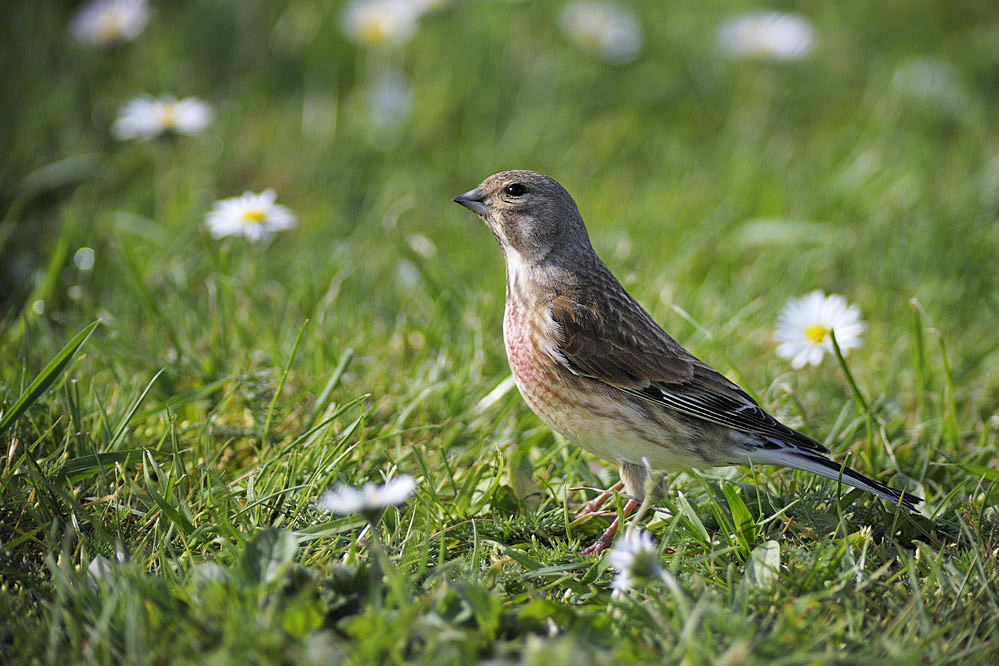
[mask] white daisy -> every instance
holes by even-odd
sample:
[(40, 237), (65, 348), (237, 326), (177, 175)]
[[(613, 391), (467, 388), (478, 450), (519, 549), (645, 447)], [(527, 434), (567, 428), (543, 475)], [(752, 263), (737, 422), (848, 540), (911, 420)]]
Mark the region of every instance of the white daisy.
[(416, 24), (420, 11), (414, 3), (403, 0), (353, 0), (345, 9), (342, 18), (342, 27), (345, 33), (356, 42), (371, 46), (384, 46), (401, 45), (410, 39), (416, 30)]
[(834, 331), (839, 346), (844, 355), (852, 348), (859, 347), (865, 324), (861, 321), (859, 309), (856, 305), (849, 305), (844, 297), (837, 295), (827, 295), (817, 290), (800, 298), (790, 300), (783, 308), (778, 318), (775, 336), (778, 346), (776, 352), (780, 356), (791, 361), (791, 367), (798, 370), (807, 364), (818, 365), (826, 353), (833, 350), (830, 332)]
[(617, 63), (628, 62), (636, 58), (642, 44), (642, 32), (636, 19), (630, 12), (612, 3), (581, 1), (567, 4), (561, 12), (560, 21), (563, 32), (580, 47), (596, 53), (608, 62)]
[(147, 140), (165, 133), (192, 134), (202, 131), (212, 122), (214, 115), (210, 106), (198, 98), (190, 97), (180, 100), (171, 95), (164, 95), (158, 98), (147, 95), (142, 95), (129, 101), (120, 109), (119, 114), (111, 129), (113, 135), (119, 140), (138, 139)]
[(619, 571), (612, 583), (612, 589), (619, 594), (633, 587), (636, 582), (652, 579), (661, 579), (663, 573), (659, 563), (659, 556), (658, 551), (651, 537), (647, 532), (637, 529), (628, 529), (622, 538), (618, 539), (608, 557), (608, 564)]
[(815, 31), (811, 23), (801, 15), (766, 11), (755, 11), (730, 18), (723, 22), (716, 32), (716, 42), (719, 48), (730, 57), (735, 59), (764, 60), (796, 60), (805, 57), (815, 48)]
[(272, 189), (267, 189), (261, 193), (246, 192), (241, 196), (216, 201), (212, 209), (206, 216), (206, 223), (212, 236), (216, 238), (232, 235), (242, 235), (253, 242), (269, 237), (273, 232), (293, 227), (296, 222), (294, 214), (287, 208), (276, 203), (276, 192)]
[(78, 11), (69, 26), (69, 30), (77, 40), (90, 45), (98, 46), (134, 40), (142, 32), (149, 20), (150, 14), (146, 0), (93, 0)]
[(345, 484), (341, 484), (323, 493), (317, 502), (317, 508), (322, 511), (346, 515), (358, 513), (367, 514), (392, 506), (404, 503), (413, 493), (416, 485), (413, 476), (401, 475), (381, 485), (369, 482), (359, 489)]

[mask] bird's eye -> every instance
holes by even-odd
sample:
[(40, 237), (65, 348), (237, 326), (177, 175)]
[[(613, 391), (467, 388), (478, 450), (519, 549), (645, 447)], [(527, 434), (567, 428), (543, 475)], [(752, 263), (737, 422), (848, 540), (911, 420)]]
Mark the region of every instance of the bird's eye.
[(515, 197), (519, 197), (526, 193), (527, 189), (523, 184), (519, 183), (514, 183), (505, 187), (505, 192), (510, 195)]

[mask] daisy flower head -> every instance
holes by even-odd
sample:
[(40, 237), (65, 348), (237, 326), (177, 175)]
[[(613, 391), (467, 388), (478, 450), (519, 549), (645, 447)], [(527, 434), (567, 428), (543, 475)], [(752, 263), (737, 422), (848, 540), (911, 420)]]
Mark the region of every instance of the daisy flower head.
[(609, 555), (608, 564), (619, 571), (612, 583), (612, 588), (615, 593), (621, 593), (633, 587), (636, 582), (662, 578), (662, 570), (659, 563), (658, 551), (649, 533), (638, 529), (628, 529), (622, 538), (617, 541)]
[(384, 484), (366, 483), (361, 489), (344, 484), (340, 484), (324, 492), (317, 502), (317, 508), (322, 511), (342, 515), (347, 515), (359, 513), (368, 517), (381, 511), (382, 509), (404, 503), (414, 493), (416, 485), (414, 478), (408, 475), (401, 475), (390, 480)]
[(721, 51), (733, 59), (748, 60), (771, 60), (784, 61), (797, 60), (805, 57), (813, 50), (816, 42), (815, 31), (811, 23), (802, 16), (795, 14), (765, 11), (754, 11), (727, 19), (721, 24), (716, 33), (716, 42)]
[(79, 41), (92, 46), (101, 46), (134, 40), (144, 29), (150, 18), (150, 11), (145, 0), (93, 0), (79, 9), (69, 26), (70, 33)]
[(638, 22), (630, 12), (612, 3), (595, 1), (579, 1), (567, 4), (561, 12), (560, 21), (563, 32), (575, 43), (582, 48), (596, 53), (605, 60), (612, 63), (625, 63), (635, 59), (642, 45), (642, 33)]
[(776, 351), (779, 357), (791, 360), (792, 369), (799, 369), (808, 364), (816, 366), (821, 362), (826, 352), (833, 352), (831, 334), (834, 330), (837, 342), (844, 356), (849, 349), (861, 346), (861, 335), (865, 328), (858, 306), (847, 303), (846, 298), (835, 294), (826, 296), (820, 289), (802, 297), (790, 300), (783, 308), (778, 318), (775, 336), (778, 346)]
[(348, 37), (361, 44), (372, 46), (398, 46), (408, 41), (415, 32), (417, 20), (421, 11), (415, 3), (404, 0), (354, 0), (347, 5), (342, 16), (342, 28)]
[(112, 134), (119, 140), (139, 139), (146, 140), (168, 133), (191, 135), (204, 130), (213, 120), (214, 114), (210, 106), (196, 97), (190, 97), (178, 100), (172, 95), (164, 95), (158, 98), (147, 95), (142, 95), (127, 102), (121, 109), (111, 129)]
[(241, 196), (216, 201), (212, 209), (206, 216), (206, 223), (212, 236), (218, 238), (233, 235), (243, 235), (252, 243), (269, 237), (276, 231), (293, 227), (296, 222), (295, 216), (288, 208), (276, 203), (276, 192), (272, 189), (267, 189), (259, 194), (247, 191)]

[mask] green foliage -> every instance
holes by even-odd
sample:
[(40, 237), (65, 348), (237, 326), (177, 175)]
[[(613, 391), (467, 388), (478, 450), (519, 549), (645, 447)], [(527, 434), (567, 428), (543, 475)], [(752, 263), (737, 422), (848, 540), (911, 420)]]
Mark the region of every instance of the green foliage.
[[(784, 63), (729, 61), (711, 45), (715, 27), (745, 4), (630, 2), (646, 38), (637, 61), (611, 66), (565, 39), (554, 3), (452, 2), (423, 16), (411, 41), (394, 49), (358, 47), (340, 31), (341, 8), (318, 0), (155, 3), (155, 16), (138, 40), (104, 50), (81, 46), (67, 34), (71, 3), (6, 3), (0, 28), (5, 84), (0, 91), (0, 253), (0, 660), (4, 663), (569, 663), (999, 663), (999, 471), (999, 307), (998, 14), (988, 2), (812, 4), (798, 6), (816, 25), (820, 42), (809, 59)], [(493, 391), (508, 375), (502, 344), (503, 259), (486, 229), (448, 200), (496, 170), (523, 167), (550, 173), (575, 195), (597, 250), (630, 290), (680, 342), (749, 389), (770, 409), (866, 473), (928, 499), (923, 516), (907, 517), (867, 495), (799, 472), (745, 468), (678, 473), (647, 523), (671, 577), (612, 598), (607, 562), (575, 554), (606, 526), (601, 520), (575, 522), (566, 502), (588, 499), (615, 476), (543, 426), (514, 392)], [(795, 373), (773, 353), (772, 326), (786, 299), (820, 288), (857, 302), (867, 324), (863, 347)], [(203, 134), (121, 143), (108, 133), (120, 105), (143, 92), (199, 96), (214, 107), (217, 119)], [(262, 244), (210, 237), (203, 220), (214, 200), (272, 187), (299, 218), (297, 226)], [(404, 472), (417, 478), (417, 493), (369, 526), (359, 517), (321, 514), (313, 502), (331, 483), (377, 483)], [(387, 70), (409, 80), (412, 111), (394, 131), (375, 128), (368, 104), (370, 83)], [(899, 71), (922, 55), (951, 68), (934, 95), (915, 95)], [(73, 261), (79, 247), (94, 251), (93, 267)]]

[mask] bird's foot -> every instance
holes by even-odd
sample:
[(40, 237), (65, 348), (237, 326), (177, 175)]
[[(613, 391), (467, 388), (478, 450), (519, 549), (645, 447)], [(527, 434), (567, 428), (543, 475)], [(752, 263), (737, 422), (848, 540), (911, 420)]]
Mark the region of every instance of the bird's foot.
[(609, 548), (612, 544), (621, 520), (625, 518), (632, 513), (639, 504), (636, 500), (629, 500), (623, 508), (620, 516), (616, 518), (598, 539), (590, 546), (578, 552), (580, 557), (586, 557), (598, 554)]
[(619, 523), (619, 519), (615, 519), (605, 532), (591, 545), (579, 551), (578, 555), (581, 557), (588, 557), (599, 554), (610, 547), (613, 542)]
[(614, 493), (619, 492), (624, 486), (623, 481), (620, 481), (615, 484), (592, 500), (584, 504), (582, 510), (577, 513), (573, 520), (578, 520), (589, 515), (597, 513), (602, 506), (612, 497)]

